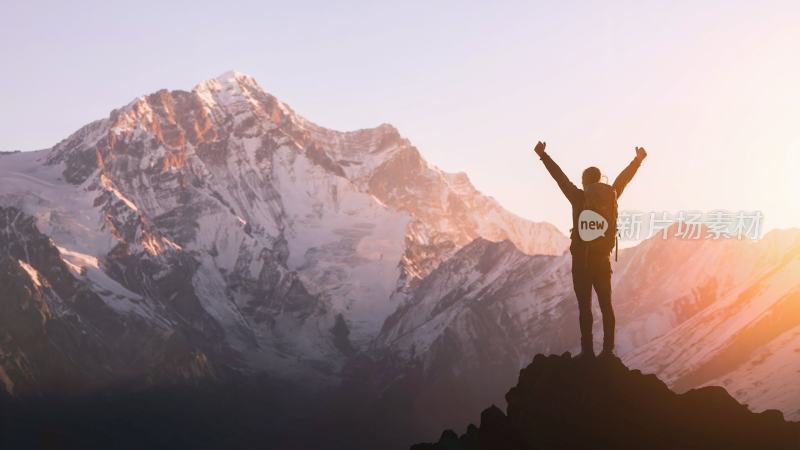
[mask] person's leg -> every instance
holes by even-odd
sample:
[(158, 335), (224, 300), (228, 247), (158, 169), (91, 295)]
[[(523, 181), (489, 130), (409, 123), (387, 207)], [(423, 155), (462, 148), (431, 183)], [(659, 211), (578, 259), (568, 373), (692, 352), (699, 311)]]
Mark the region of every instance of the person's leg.
[(603, 346), (603, 352), (611, 354), (614, 350), (615, 344), (615, 317), (612, 304), (611, 273), (610, 257), (601, 256), (590, 261), (590, 269), (593, 287), (597, 295), (602, 317), (604, 335)]
[(584, 260), (573, 257), (572, 275), (574, 291), (577, 299), (579, 314), (579, 323), (581, 335), (581, 350), (584, 355), (594, 355), (592, 329), (593, 320), (591, 308), (591, 302), (592, 282), (588, 267)]

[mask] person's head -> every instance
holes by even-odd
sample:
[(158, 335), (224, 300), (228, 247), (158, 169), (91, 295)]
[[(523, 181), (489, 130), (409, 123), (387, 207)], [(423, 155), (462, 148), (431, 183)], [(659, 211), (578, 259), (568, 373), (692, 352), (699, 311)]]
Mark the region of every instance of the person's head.
[(584, 187), (598, 182), (601, 180), (601, 171), (596, 167), (592, 166), (584, 170), (582, 176), (582, 183)]

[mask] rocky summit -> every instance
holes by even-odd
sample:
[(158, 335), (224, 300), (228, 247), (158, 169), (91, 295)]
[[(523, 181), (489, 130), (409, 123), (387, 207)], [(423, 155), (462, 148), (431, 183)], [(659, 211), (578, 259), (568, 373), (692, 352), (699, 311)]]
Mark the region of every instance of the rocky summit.
[(774, 410), (754, 413), (734, 399), (722, 387), (703, 387), (677, 395), (654, 375), (648, 375), (628, 368), (617, 359), (580, 360), (567, 353), (561, 356), (537, 355), (531, 364), (520, 371), (518, 384), (505, 394), (508, 406), (506, 412), (493, 405), (482, 412), (480, 427), (470, 425), (461, 437), (451, 430), (444, 431), (438, 443), (425, 443), (412, 446), (412, 450), (479, 449), (487, 450), (572, 449), (800, 449), (800, 423), (785, 421), (781, 413)]

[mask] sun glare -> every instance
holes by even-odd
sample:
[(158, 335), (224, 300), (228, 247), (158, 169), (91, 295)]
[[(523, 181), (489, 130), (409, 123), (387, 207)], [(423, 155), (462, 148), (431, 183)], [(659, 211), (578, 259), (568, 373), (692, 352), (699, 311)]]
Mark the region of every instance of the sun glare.
[(800, 198), (800, 138), (785, 152), (784, 175), (784, 179), (787, 189), (792, 201), (795, 206)]

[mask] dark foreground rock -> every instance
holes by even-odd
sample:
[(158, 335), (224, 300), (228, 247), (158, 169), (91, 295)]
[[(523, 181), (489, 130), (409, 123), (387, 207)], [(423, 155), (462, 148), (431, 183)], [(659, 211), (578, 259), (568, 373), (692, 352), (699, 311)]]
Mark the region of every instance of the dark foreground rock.
[(736, 401), (722, 387), (705, 387), (677, 395), (654, 375), (646, 375), (637, 370), (630, 370), (618, 360), (604, 359), (582, 361), (566, 355), (560, 356), (537, 355), (529, 366), (520, 371), (519, 383), (506, 394), (508, 406), (506, 414), (494, 405), (482, 412), (480, 427), (469, 426), (466, 433), (459, 437), (451, 429), (443, 432), (439, 442), (413, 445), (411, 450), (433, 450), (480, 449), (484, 450), (561, 449), (637, 449), (726, 449), (777, 449), (800, 450), (800, 423), (786, 422), (780, 412), (773, 410), (755, 414)]

